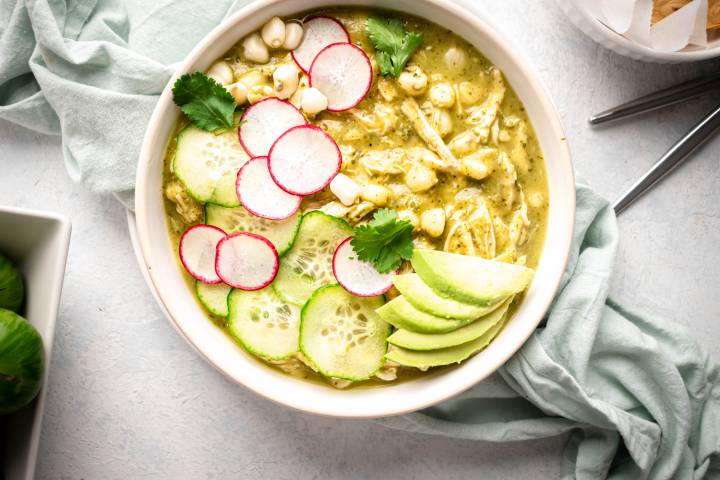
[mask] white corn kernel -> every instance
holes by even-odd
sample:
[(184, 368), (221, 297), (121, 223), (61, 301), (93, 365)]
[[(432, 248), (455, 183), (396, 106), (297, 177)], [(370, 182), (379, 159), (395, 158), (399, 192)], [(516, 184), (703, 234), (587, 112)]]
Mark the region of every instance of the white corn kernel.
[(389, 193), (388, 189), (382, 186), (373, 184), (370, 184), (363, 187), (361, 194), (361, 198), (366, 201), (370, 202), (379, 207), (385, 206), (387, 204), (389, 197)]
[(545, 205), (545, 195), (541, 192), (536, 191), (528, 194), (527, 197), (527, 202), (531, 208), (539, 208)]
[(309, 114), (315, 114), (327, 109), (327, 97), (317, 89), (311, 87), (303, 91), (301, 103), (301, 109)]
[(266, 84), (264, 85), (256, 85), (252, 87), (248, 90), (247, 98), (249, 103), (252, 104), (256, 103), (262, 99), (270, 97), (274, 95), (274, 91), (271, 85)]
[(416, 214), (411, 210), (401, 210), (397, 212), (397, 218), (400, 220), (407, 220), (412, 224), (414, 229), (417, 229), (419, 225), (419, 220)]
[(233, 97), (237, 105), (243, 105), (247, 100), (248, 88), (244, 83), (240, 82), (236, 82), (227, 86), (226, 88), (230, 93)]
[(439, 237), (443, 233), (445, 226), (445, 211), (441, 208), (435, 208), (422, 212), (420, 219), (420, 226), (431, 238)]
[(378, 90), (383, 99), (390, 102), (394, 100), (397, 96), (397, 91), (393, 83), (389, 78), (385, 77), (378, 77), (377, 84)]
[(259, 34), (253, 33), (244, 39), (242, 43), (243, 47), (243, 54), (245, 58), (255, 63), (264, 64), (269, 61), (269, 50)]
[(458, 94), (460, 103), (464, 105), (471, 105), (479, 102), (482, 97), (483, 91), (480, 87), (470, 82), (464, 81), (466, 82), (461, 82), (458, 86)]
[(433, 105), (439, 108), (449, 108), (453, 106), (455, 102), (455, 92), (452, 86), (448, 83), (440, 83), (432, 86), (429, 92), (429, 98)]
[(278, 98), (285, 99), (289, 98), (296, 90), (298, 86), (299, 69), (293, 64), (285, 64), (278, 66), (273, 74), (273, 81), (276, 94)]
[(408, 66), (401, 74), (398, 79), (401, 88), (410, 96), (417, 96), (422, 95), (426, 90), (428, 81), (427, 76), (418, 66)]
[(361, 190), (358, 184), (354, 182), (351, 178), (339, 172), (330, 183), (330, 190), (340, 201), (344, 205), (349, 206), (354, 204), (360, 195)]
[(241, 82), (249, 89), (257, 85), (260, 85), (268, 83), (269, 79), (262, 70), (258, 69), (254, 69), (246, 72), (241, 75), (239, 81)]
[(456, 70), (462, 69), (465, 65), (466, 61), (466, 56), (465, 51), (459, 48), (455, 47), (450, 47), (446, 52), (444, 56), (445, 64), (450, 68)]
[(290, 22), (285, 24), (285, 40), (281, 47), (287, 50), (293, 50), (299, 46), (302, 40), (304, 32), (302, 26), (298, 23), (294, 22)]
[(467, 176), (476, 180), (481, 180), (487, 177), (490, 172), (487, 166), (479, 159), (474, 156), (469, 156), (461, 159), (461, 166), (463, 174)]
[(441, 137), (445, 137), (451, 133), (453, 129), (453, 125), (452, 118), (450, 114), (447, 110), (439, 108), (435, 108), (432, 112), (429, 119), (430, 123), (437, 131)]
[(273, 49), (280, 48), (284, 43), (286, 35), (285, 24), (279, 17), (273, 17), (261, 28), (261, 36), (266, 45)]
[(427, 167), (421, 164), (416, 164), (411, 167), (405, 175), (405, 182), (408, 188), (414, 193), (427, 191), (435, 185), (438, 181), (437, 177), (434, 171)]
[(207, 74), (208, 77), (212, 78), (222, 85), (227, 85), (233, 83), (234, 78), (233, 71), (229, 64), (224, 61), (219, 61), (214, 64), (208, 69)]
[(451, 139), (448, 145), (452, 152), (457, 156), (461, 156), (469, 154), (476, 150), (478, 145), (478, 141), (472, 131), (467, 131), (458, 135)]

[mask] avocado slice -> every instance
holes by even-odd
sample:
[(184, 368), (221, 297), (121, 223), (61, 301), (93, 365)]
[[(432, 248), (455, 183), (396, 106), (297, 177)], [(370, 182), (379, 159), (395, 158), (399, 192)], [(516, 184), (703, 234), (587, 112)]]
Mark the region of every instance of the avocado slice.
[(504, 322), (498, 322), (480, 337), (470, 342), (456, 346), (437, 350), (421, 351), (411, 350), (399, 347), (392, 347), (386, 355), (387, 359), (401, 365), (423, 369), (439, 366), (448, 365), (455, 363), (459, 363), (485, 348), (493, 339), (504, 326)]
[(403, 329), (397, 330), (388, 338), (388, 342), (396, 346), (412, 350), (437, 350), (461, 345), (472, 341), (482, 336), (494, 326), (502, 321), (512, 301), (512, 297), (501, 303), (500, 307), (491, 313), (463, 327), (451, 332), (439, 334), (426, 334), (414, 332)]
[(450, 298), (446, 298), (439, 295), (431, 288), (416, 274), (404, 274), (393, 277), (393, 284), (414, 307), (424, 312), (440, 317), (448, 319), (473, 320), (488, 314), (499, 307), (502, 303), (503, 299), (488, 306), (475, 305), (457, 301)]
[(469, 323), (472, 320), (467, 320), (447, 319), (435, 316), (418, 310), (409, 303), (404, 296), (399, 296), (392, 300), (376, 310), (377, 312), (384, 320), (397, 328), (423, 333), (446, 333), (457, 329)]
[(508, 296), (520, 292), (525, 289), (532, 279), (534, 271), (524, 266), (485, 259), (478, 257), (455, 254), (439, 251), (423, 249), (414, 249), (411, 262), (415, 271), (425, 283), (440, 294), (454, 299), (463, 302), (486, 306), (490, 305)]

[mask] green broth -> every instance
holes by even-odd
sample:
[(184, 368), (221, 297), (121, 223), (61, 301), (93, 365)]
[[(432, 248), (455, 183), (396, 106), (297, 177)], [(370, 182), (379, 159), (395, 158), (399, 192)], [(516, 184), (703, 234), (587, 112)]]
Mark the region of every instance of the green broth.
[[(376, 77), (368, 96), (350, 113), (322, 112), (308, 120), (329, 132), (343, 151), (343, 173), (361, 184), (372, 183), (387, 187), (392, 191), (386, 207), (410, 212), (418, 217), (429, 208), (442, 208), (451, 213), (443, 234), (435, 238), (416, 230), (414, 237), (418, 245), (438, 249), (446, 249), (452, 217), (465, 221), (477, 202), (477, 206), (485, 205), (494, 221), (494, 256), (503, 256), (512, 261), (524, 261), (529, 267), (536, 268), (542, 251), (548, 211), (545, 162), (533, 128), (521, 101), (507, 82), (497, 118), (500, 132), (492, 147), (497, 155), (505, 154), (514, 168), (517, 180), (511, 191), (499, 165), (490, 165), (492, 173), (479, 181), (457, 172), (437, 172), (437, 183), (431, 189), (421, 192), (408, 192), (401, 174), (368, 175), (363, 156), (373, 150), (380, 150), (425, 148), (426, 144), (398, 108), (405, 97), (395, 79)], [(476, 103), (481, 105), (491, 92), (493, 83), (492, 64), (471, 45), (450, 31), (426, 20), (408, 15), (373, 11), (373, 14), (398, 16), (406, 21), (408, 30), (423, 32), (423, 44), (408, 63), (419, 68), (427, 74), (429, 86), (439, 83), (472, 86), (467, 90), (480, 92)], [(349, 31), (352, 41), (370, 55), (374, 50), (365, 32), (365, 21), (370, 11), (354, 9), (336, 9), (312, 13), (331, 15), (339, 19)], [(165, 206), (174, 249), (177, 250), (179, 237), (188, 226), (204, 222), (200, 214), (189, 219), (178, 202), (178, 196), (166, 193)], [(444, 137), (447, 142), (467, 129), (465, 122), (474, 105), (458, 106), (460, 99), (459, 90), (455, 90), (456, 100), (454, 107), (446, 109), (453, 127)], [(243, 60), (239, 43), (222, 58), (233, 67), (236, 79), (254, 75), (263, 68)], [(171, 170), (177, 133), (188, 124), (183, 116), (178, 121), (174, 134), (168, 143), (164, 164), (164, 187), (166, 191), (177, 182)], [(518, 220), (518, 209), (513, 207), (521, 200), (526, 206), (527, 221), (522, 242), (510, 246), (508, 227)], [(335, 200), (334, 195), (327, 189), (303, 200), (303, 210), (317, 208)], [(466, 60), (463, 68), (449, 68), (443, 57), (451, 47), (465, 52)], [(327, 383), (326, 379), (307, 368), (300, 368), (291, 375), (309, 380)], [(397, 382), (431, 373), (409, 368), (399, 368)], [(289, 62), (289, 57), (286, 51), (273, 52), (269, 65)], [(380, 87), (389, 85), (395, 88), (397, 97), (391, 101), (384, 97)], [(353, 388), (384, 385), (388, 382), (373, 380), (353, 384)], [(209, 319), (227, 332), (225, 319), (207, 314)], [(428, 92), (414, 99), (428, 111)], [(511, 316), (523, 298), (519, 294), (508, 312)], [(458, 192), (477, 192), (468, 199), (458, 200)], [(405, 171), (413, 165), (406, 159), (401, 167)], [(186, 274), (189, 288), (194, 291), (191, 277)], [(432, 368), (433, 374), (452, 367)], [(509, 190), (517, 197), (508, 201)], [(376, 129), (368, 119), (375, 119), (378, 125)], [(184, 202), (194, 202), (184, 195)]]

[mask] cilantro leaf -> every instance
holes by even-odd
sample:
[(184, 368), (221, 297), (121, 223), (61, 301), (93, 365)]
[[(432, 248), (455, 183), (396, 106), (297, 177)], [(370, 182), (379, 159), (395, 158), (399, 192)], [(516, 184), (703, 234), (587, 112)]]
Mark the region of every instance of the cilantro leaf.
[(421, 45), (423, 38), (422, 33), (406, 31), (402, 21), (396, 18), (384, 18), (372, 16), (366, 20), (366, 31), (377, 52), (376, 57), (382, 75), (399, 76), (412, 55)]
[(395, 270), (400, 267), (402, 260), (409, 260), (412, 256), (413, 247), (412, 242), (412, 224), (406, 220), (397, 221), (397, 212), (386, 208), (376, 211), (372, 219), (367, 225), (360, 225), (355, 228), (353, 238), (350, 242), (359, 259), (373, 263), (377, 271), (381, 273), (387, 273)]
[(220, 84), (213, 79), (200, 72), (186, 74), (177, 79), (173, 87), (173, 102), (201, 129), (212, 132), (224, 129), (232, 128), (235, 124), (233, 115), (235, 111), (236, 104), (231, 94)]

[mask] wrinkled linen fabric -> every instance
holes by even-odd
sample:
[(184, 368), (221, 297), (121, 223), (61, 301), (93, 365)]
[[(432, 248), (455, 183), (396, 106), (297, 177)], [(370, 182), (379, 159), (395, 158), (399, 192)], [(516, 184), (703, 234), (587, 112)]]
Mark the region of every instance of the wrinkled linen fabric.
[(44, 134), (62, 135), (63, 156), (70, 176), (91, 190), (101, 193), (115, 193), (126, 206), (131, 207), (138, 155), (148, 121), (159, 96), (174, 70), (172, 64), (181, 60), (195, 44), (227, 14), (232, 2), (228, 0), (207, 2), (165, 0), (145, 3), (131, 23), (123, 0), (2, 0), (0, 4), (0, 118)]
[(706, 473), (712, 457), (720, 454), (720, 368), (700, 347), (684, 327), (651, 314), (630, 311), (607, 297), (618, 239), (616, 219), (611, 206), (586, 186), (578, 184), (576, 222), (571, 256), (558, 293), (545, 320), (527, 342), (494, 376), (444, 404), (405, 416), (382, 419), (380, 423), (394, 428), (452, 437), (500, 442), (544, 438), (571, 431), (564, 457), (564, 478), (593, 479), (700, 479)]
[[(649, 314), (629, 311), (607, 298), (618, 235), (614, 214), (605, 201), (580, 184), (573, 251), (558, 294), (544, 323), (515, 356), (496, 374), (465, 393), (441, 405), (417, 413), (377, 421), (392, 428), (459, 438), (501, 442), (543, 438), (571, 432), (564, 456), (565, 478), (670, 479), (701, 478), (708, 468), (711, 456), (720, 453), (720, 370), (682, 327)], [(137, 159), (145, 129), (155, 103), (173, 71), (173, 66), (220, 20), (249, 1), (164, 0), (137, 5), (131, 18), (121, 0), (6, 0), (0, 3), (0, 117), (38, 132), (62, 136), (63, 153), (70, 176), (96, 192), (113, 192), (130, 207)]]

